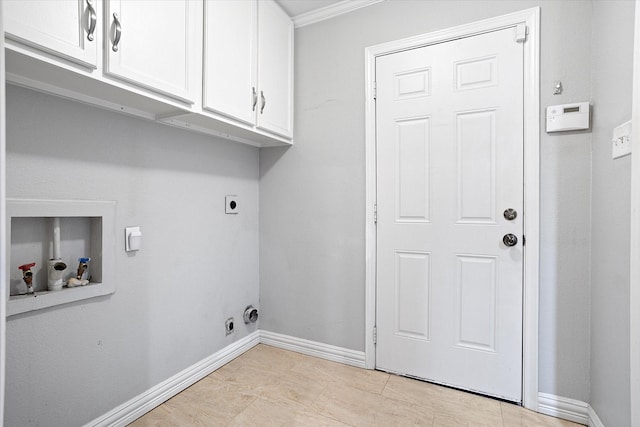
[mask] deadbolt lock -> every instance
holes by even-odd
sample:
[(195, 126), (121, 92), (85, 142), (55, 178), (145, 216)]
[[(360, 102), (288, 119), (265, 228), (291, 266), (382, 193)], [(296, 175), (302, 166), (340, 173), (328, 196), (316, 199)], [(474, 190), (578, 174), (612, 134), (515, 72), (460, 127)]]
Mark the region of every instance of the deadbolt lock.
[(510, 221), (515, 219), (517, 216), (517, 211), (511, 208), (509, 208), (504, 211), (503, 215), (505, 219)]

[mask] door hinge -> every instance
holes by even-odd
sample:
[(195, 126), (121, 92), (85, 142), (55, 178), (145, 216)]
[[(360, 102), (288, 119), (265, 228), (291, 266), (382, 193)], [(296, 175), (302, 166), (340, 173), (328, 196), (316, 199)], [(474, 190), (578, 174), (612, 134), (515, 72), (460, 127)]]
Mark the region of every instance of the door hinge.
[(377, 204), (374, 204), (373, 212), (373, 216), (374, 224), (377, 224)]
[(377, 83), (375, 80), (373, 83), (373, 99), (376, 100), (377, 100)]
[(374, 327), (373, 330), (373, 343), (376, 344), (377, 344), (377, 327)]
[(523, 246), (527, 245), (526, 244), (526, 236), (524, 235), (523, 234), (522, 241)]
[(516, 27), (516, 37), (515, 41), (519, 43), (523, 43), (526, 42), (528, 31), (528, 27), (523, 23), (518, 23)]

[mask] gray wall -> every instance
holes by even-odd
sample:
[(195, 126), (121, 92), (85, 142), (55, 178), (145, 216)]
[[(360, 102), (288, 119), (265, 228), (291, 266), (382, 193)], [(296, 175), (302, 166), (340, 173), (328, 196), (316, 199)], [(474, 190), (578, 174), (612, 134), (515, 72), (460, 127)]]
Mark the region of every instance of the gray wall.
[[(261, 328), (272, 331), (356, 350), (364, 350), (365, 240), (364, 47), (542, 5), (541, 106), (590, 100), (590, 75), (591, 3), (587, 1), (399, 1), (389, 0), (345, 15), (296, 30), (295, 143), (290, 149), (262, 149), (260, 156), (260, 295), (263, 312)], [(585, 401), (589, 401), (589, 300), (590, 166), (591, 136), (589, 132), (550, 136), (542, 131), (541, 136), (541, 264), (540, 303), (540, 391)], [(561, 96), (552, 96), (554, 80), (563, 80), (565, 91)]]
[[(7, 320), (7, 374), (5, 426), (75, 426), (88, 422), (251, 332), (240, 319), (246, 305), (258, 303), (258, 150), (113, 113), (9, 85), (7, 101), (8, 197), (116, 200), (116, 294), (25, 314)], [(133, 256), (124, 252), (124, 226), (142, 226), (144, 247)], [(224, 195), (238, 194), (241, 210), (238, 215), (224, 215)], [(237, 333), (225, 338), (224, 320), (231, 315), (236, 317)]]
[(634, 21), (634, 2), (624, 1), (600, 1), (594, 3), (593, 59), (592, 63), (594, 112), (593, 127), (592, 272), (591, 339), (591, 404), (606, 426), (630, 426), (629, 314), (630, 228), (630, 183), (631, 157), (611, 160), (612, 128), (631, 119)]

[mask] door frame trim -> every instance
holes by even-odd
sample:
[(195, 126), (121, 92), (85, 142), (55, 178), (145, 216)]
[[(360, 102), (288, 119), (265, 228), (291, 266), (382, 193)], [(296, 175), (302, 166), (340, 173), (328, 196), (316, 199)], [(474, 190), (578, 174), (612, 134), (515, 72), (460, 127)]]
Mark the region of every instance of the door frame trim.
[(365, 122), (366, 194), (365, 267), (365, 366), (370, 369), (375, 369), (375, 353), (374, 334), (376, 323), (376, 246), (377, 234), (374, 209), (377, 200), (376, 143), (375, 85), (375, 65), (376, 57), (516, 26), (524, 23), (528, 29), (527, 40), (524, 46), (524, 201), (525, 208), (524, 229), (526, 245), (524, 252), (523, 329), (522, 402), (524, 407), (536, 411), (538, 407), (538, 315), (539, 274), (540, 136), (540, 68), (539, 64), (540, 50), (540, 7), (535, 7), (521, 11), (438, 31), (381, 44), (365, 48), (366, 83)]
[[(5, 71), (5, 51), (4, 38), (0, 38), (0, 56), (2, 56), (0, 63), (0, 236), (3, 236), (0, 242), (0, 427), (3, 426), (4, 415), (6, 364), (6, 308), (9, 284), (7, 280), (9, 276), (8, 269), (9, 264), (6, 252), (6, 195), (6, 98)], [(0, 34), (4, 34), (4, 14), (2, 1), (0, 4)]]
[[(640, 139), (640, 126), (632, 126), (632, 146), (631, 167), (631, 182), (630, 259), (630, 279), (629, 283), (630, 291), (630, 388), (631, 426), (640, 426), (640, 300), (640, 219), (638, 215), (640, 211), (640, 188), (638, 184), (640, 177)], [(636, 124), (640, 123), (640, 71), (640, 0), (635, 0), (635, 7), (633, 74), (632, 121)]]

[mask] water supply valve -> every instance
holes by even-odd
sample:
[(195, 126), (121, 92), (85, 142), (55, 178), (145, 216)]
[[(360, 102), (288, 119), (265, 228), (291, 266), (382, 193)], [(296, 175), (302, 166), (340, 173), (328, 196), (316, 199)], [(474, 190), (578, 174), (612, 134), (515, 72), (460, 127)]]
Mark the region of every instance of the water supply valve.
[(33, 287), (33, 273), (30, 269), (36, 265), (35, 261), (31, 263), (25, 264), (18, 267), (18, 269), (22, 270), (23, 276), (23, 280), (27, 287), (27, 291), (29, 294), (33, 293), (36, 297)]

